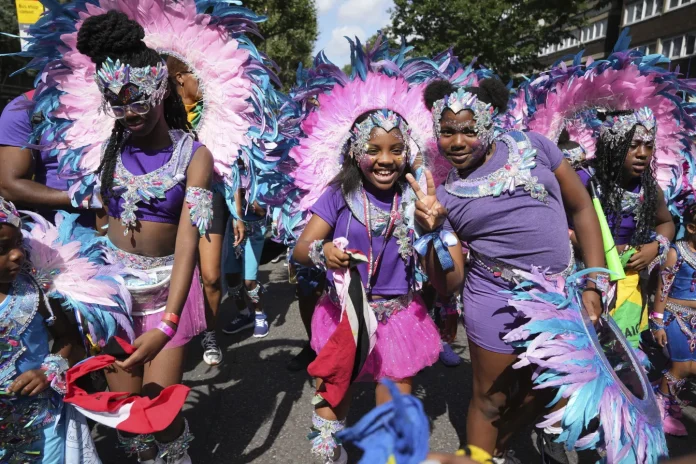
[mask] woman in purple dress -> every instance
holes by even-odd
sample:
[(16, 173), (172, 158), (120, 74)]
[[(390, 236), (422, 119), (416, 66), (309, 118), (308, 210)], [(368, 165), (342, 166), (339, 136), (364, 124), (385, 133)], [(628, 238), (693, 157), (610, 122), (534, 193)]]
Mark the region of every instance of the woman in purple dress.
[[(104, 144), (100, 168), (101, 182), (100, 191), (105, 208), (98, 218), (98, 228), (105, 229), (116, 260), (136, 273), (125, 281), (133, 299), (134, 352), (125, 361), (117, 361), (107, 374), (110, 390), (154, 397), (168, 386), (180, 383), (182, 379), (185, 345), (205, 328), (203, 297), (196, 265), (199, 234), (204, 234), (212, 221), (212, 194), (210, 190), (213, 162), (210, 152), (192, 136), (183, 103), (168, 75), (166, 64), (155, 50), (148, 48), (142, 40), (144, 32), (141, 26), (120, 12), (111, 12), (87, 18), (79, 29), (77, 47), (80, 52), (90, 57), (97, 67), (96, 81), (101, 92), (103, 109), (115, 119), (112, 135)], [(129, 453), (137, 453), (141, 462), (153, 462), (165, 455), (168, 463), (190, 463), (187, 448), (192, 438), (185, 420), (180, 413), (169, 427), (154, 436), (119, 436), (121, 443)]]
[[(588, 267), (604, 267), (604, 256), (599, 224), (589, 196), (577, 175), (554, 144), (539, 134), (513, 131), (499, 135), (494, 124), (495, 116), (507, 110), (508, 91), (498, 79), (485, 79), (478, 87), (456, 88), (446, 81), (436, 81), (425, 89), (425, 103), (433, 112), (434, 129), (440, 150), (453, 167), (444, 185), (422, 193), (415, 183), (410, 183), (421, 199), (416, 206), (416, 220), (425, 230), (432, 231), (442, 228), (453, 231), (470, 246), (472, 265), (462, 288), (464, 260), (454, 259), (454, 270), (445, 273), (431, 248), (426, 255), (426, 271), (439, 293), (448, 294), (462, 291), (464, 314), (474, 378), (473, 395), (467, 416), (467, 443), (479, 447), (495, 456), (495, 462), (518, 462), (507, 450), (507, 442), (510, 436), (539, 415), (547, 401), (532, 393), (532, 369), (512, 369), (518, 356), (514, 347), (504, 341), (503, 336), (520, 322), (508, 301), (511, 295), (500, 293), (514, 288), (515, 270), (530, 271), (535, 265), (551, 276), (568, 276), (573, 269), (574, 262), (568, 235), (566, 214), (573, 217)], [(585, 308), (594, 321), (601, 313), (601, 293), (591, 281), (582, 296)]]

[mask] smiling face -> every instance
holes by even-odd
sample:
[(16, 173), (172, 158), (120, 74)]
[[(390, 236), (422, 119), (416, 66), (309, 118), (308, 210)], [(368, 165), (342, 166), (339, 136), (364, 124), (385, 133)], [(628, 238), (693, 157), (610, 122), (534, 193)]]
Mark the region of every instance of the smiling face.
[(389, 132), (380, 127), (376, 127), (371, 130), (370, 138), (364, 151), (357, 160), (359, 166), (364, 177), (368, 182), (381, 190), (388, 190), (392, 188), (404, 171), (407, 163), (406, 146), (400, 130), (396, 127)]
[(654, 150), (654, 136), (642, 126), (637, 126), (623, 165), (624, 171), (624, 175), (633, 178), (640, 178), (652, 161)]
[(443, 111), (440, 121), (440, 137), (438, 140), (438, 144), (441, 154), (445, 156), (452, 166), (459, 170), (470, 170), (479, 166), (482, 162), (488, 149), (488, 145), (481, 141), (479, 135), (475, 129), (475, 121), (473, 112), (469, 110), (465, 110), (461, 111), (456, 114), (448, 108)]
[(24, 262), (25, 256), (22, 246), (22, 233), (17, 227), (3, 222), (0, 226), (0, 283), (10, 283), (14, 281)]

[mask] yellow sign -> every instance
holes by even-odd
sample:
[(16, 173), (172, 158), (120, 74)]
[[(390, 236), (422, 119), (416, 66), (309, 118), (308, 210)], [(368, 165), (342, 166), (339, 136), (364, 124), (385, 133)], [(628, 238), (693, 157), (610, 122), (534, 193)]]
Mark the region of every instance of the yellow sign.
[(44, 11), (44, 8), (42, 4), (39, 0), (16, 0), (16, 4), (18, 23), (21, 24), (32, 24), (36, 23), (41, 15)]

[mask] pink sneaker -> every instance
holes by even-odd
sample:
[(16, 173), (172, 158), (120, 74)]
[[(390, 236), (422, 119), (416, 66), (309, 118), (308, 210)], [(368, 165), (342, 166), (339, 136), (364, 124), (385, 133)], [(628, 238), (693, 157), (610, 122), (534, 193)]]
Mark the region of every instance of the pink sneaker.
[(687, 436), (687, 430), (683, 423), (676, 418), (672, 411), (672, 408), (674, 403), (669, 396), (665, 395), (658, 389), (656, 389), (655, 393), (661, 413), (664, 431), (667, 434), (675, 436)]

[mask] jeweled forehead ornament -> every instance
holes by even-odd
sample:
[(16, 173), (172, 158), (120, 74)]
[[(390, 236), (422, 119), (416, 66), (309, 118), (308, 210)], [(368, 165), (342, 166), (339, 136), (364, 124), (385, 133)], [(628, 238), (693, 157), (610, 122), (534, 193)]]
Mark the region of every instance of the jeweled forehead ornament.
[(634, 134), (634, 139), (642, 141), (654, 141), (657, 131), (657, 124), (655, 116), (651, 109), (647, 107), (623, 115), (615, 115), (607, 118), (603, 123), (600, 130), (601, 136), (607, 141), (610, 146), (615, 146), (619, 144), (633, 128), (634, 126), (638, 126)]
[(390, 110), (383, 109), (372, 113), (363, 121), (355, 125), (351, 130), (348, 141), (351, 145), (349, 154), (359, 162), (367, 153), (373, 129), (377, 127), (381, 128), (388, 133), (393, 129), (398, 128), (402, 135), (395, 135), (404, 142), (404, 155), (410, 163), (410, 150), (409, 141), (411, 137), (411, 130), (403, 118), (398, 114)]
[(168, 71), (165, 62), (159, 62), (156, 66), (136, 67), (107, 58), (95, 75), (94, 79), (102, 95), (102, 108), (109, 104), (128, 101), (132, 102), (136, 98), (140, 98), (155, 106), (162, 102), (167, 90)]
[(22, 223), (21, 218), (13, 203), (7, 201), (0, 197), (0, 224), (5, 223), (12, 225), (18, 228), (22, 228)]
[(476, 95), (461, 88), (440, 100), (434, 103), (432, 112), (433, 124), (433, 130), (436, 138), (440, 138), (440, 123), (444, 109), (450, 109), (455, 115), (464, 110), (469, 110), (473, 112), (475, 124), (474, 127), (480, 138), (487, 140), (492, 139), (493, 131), (493, 119), (497, 114), (497, 110), (487, 103), (481, 102)]

